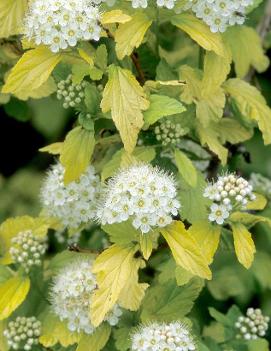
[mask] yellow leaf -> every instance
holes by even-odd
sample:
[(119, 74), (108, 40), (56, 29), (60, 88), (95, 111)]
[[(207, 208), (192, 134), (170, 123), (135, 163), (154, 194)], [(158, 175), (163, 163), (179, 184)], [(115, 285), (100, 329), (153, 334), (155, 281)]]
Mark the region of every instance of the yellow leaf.
[(193, 164), (189, 158), (181, 151), (179, 149), (175, 149), (175, 154), (174, 152), (175, 157), (175, 161), (179, 172), (186, 182), (188, 184), (192, 187), (195, 187), (197, 184), (197, 172)]
[(246, 207), (248, 210), (262, 210), (266, 207), (267, 203), (267, 200), (263, 195), (254, 193), (254, 194), (256, 197), (256, 199), (252, 201), (249, 201)]
[(140, 248), (142, 252), (144, 259), (148, 260), (152, 252), (153, 246), (153, 242), (152, 237), (150, 233), (147, 234), (139, 233), (139, 240)]
[(112, 118), (116, 126), (120, 133), (126, 151), (131, 153), (136, 145), (138, 133), (143, 125), (144, 124), (142, 110), (147, 110), (149, 106), (149, 102), (146, 98), (144, 91), (130, 71), (111, 64), (109, 67), (109, 79), (104, 90), (101, 105), (103, 112), (111, 111)]
[(7, 37), (18, 34), (22, 33), (22, 29), (23, 21), (28, 5), (28, 0), (1, 0), (0, 5), (0, 38)]
[(234, 101), (241, 114), (249, 119), (257, 121), (259, 128), (263, 135), (264, 143), (267, 144), (271, 143), (271, 109), (267, 105), (265, 100), (257, 88), (238, 78), (234, 78), (229, 80), (224, 84), (224, 88)]
[(30, 88), (26, 91), (21, 91), (18, 93), (14, 94), (15, 96), (21, 100), (26, 100), (30, 98), (37, 99), (43, 98), (48, 96), (52, 94), (56, 91), (57, 87), (55, 82), (53, 78), (51, 77), (49, 77), (47, 81), (42, 84), (39, 88), (31, 90)]
[(237, 77), (241, 78), (245, 77), (249, 70), (250, 66), (254, 67), (258, 72), (262, 72), (266, 70), (269, 64), (269, 59), (264, 53), (261, 42), (261, 38), (255, 29), (243, 25), (241, 26), (237, 26), (229, 27), (225, 33), (223, 33), (223, 37), (229, 46), (231, 50), (237, 76)]
[(207, 260), (208, 264), (211, 264), (218, 247), (221, 233), (221, 227), (217, 226), (218, 225), (213, 225), (206, 221), (199, 221), (193, 223), (193, 225), (189, 228), (188, 233), (193, 237), (200, 247), (203, 255)]
[(82, 335), (76, 332), (71, 332), (66, 326), (65, 322), (60, 321), (58, 317), (52, 312), (47, 308), (39, 317), (42, 323), (42, 328), (41, 335), (39, 341), (44, 347), (49, 348), (59, 343), (64, 347), (67, 347), (76, 343), (79, 341)]
[(226, 58), (218, 55), (211, 51), (206, 52), (204, 60), (204, 72), (202, 82), (202, 96), (209, 96), (217, 91), (217, 90), (226, 79), (230, 71), (231, 65), (231, 58), (229, 57)]
[(12, 69), (2, 90), (3, 93), (24, 94), (25, 90), (29, 90), (30, 87), (32, 92), (33, 91), (41, 87), (48, 79), (55, 66), (60, 62), (61, 58), (61, 54), (57, 54), (53, 53), (46, 47), (40, 46), (25, 53), (16, 64)]
[(108, 323), (104, 323), (94, 331), (94, 333), (90, 335), (84, 334), (81, 338), (76, 349), (76, 351), (100, 351), (106, 344), (110, 336), (111, 330), (111, 329)]
[(207, 24), (205, 24), (202, 20), (198, 19), (193, 15), (186, 13), (182, 13), (172, 17), (171, 21), (173, 25), (177, 26), (177, 27), (185, 32), (194, 40), (201, 46), (205, 49), (209, 51), (213, 51), (217, 54), (221, 56), (225, 56), (227, 55), (222, 39), (221, 35), (218, 33), (212, 33), (209, 28)]
[(203, 278), (207, 279), (211, 279), (211, 272), (208, 266), (207, 258), (202, 255), (201, 248), (195, 240), (186, 230), (183, 223), (179, 221), (175, 221), (167, 227), (159, 229), (161, 232), (168, 244), (171, 250), (176, 263), (188, 271)]
[(119, 26), (115, 33), (116, 51), (118, 59), (123, 59), (126, 55), (130, 55), (133, 52), (134, 48), (138, 48), (142, 42), (144, 38), (146, 32), (150, 26), (152, 22), (143, 12), (139, 12), (132, 16), (130, 21), (119, 25)]
[(0, 320), (2, 320), (9, 317), (14, 310), (24, 301), (27, 295), (30, 288), (30, 281), (28, 277), (15, 276), (0, 284)]
[(254, 243), (251, 234), (243, 224), (239, 223), (232, 223), (231, 225), (233, 232), (234, 244), (235, 250), (238, 260), (244, 267), (248, 269), (251, 265), (254, 259), (254, 255), (256, 251)]
[[(90, 312), (92, 324), (96, 326), (100, 325), (104, 319), (106, 315), (113, 307), (118, 300), (124, 288), (128, 286), (134, 286), (137, 282), (132, 281), (136, 276), (134, 270), (138, 269), (137, 259), (134, 258), (134, 254), (138, 247), (130, 247), (128, 246), (124, 247), (113, 245), (100, 254), (94, 262), (93, 273), (96, 274), (98, 288), (94, 293), (92, 297), (91, 309)], [(129, 304), (133, 304), (132, 300)]]
[(118, 301), (119, 305), (124, 308), (133, 311), (135, 311), (139, 309), (141, 302), (145, 294), (145, 290), (147, 289), (149, 285), (145, 283), (138, 283), (138, 270), (145, 267), (143, 260), (139, 259), (135, 260), (134, 258), (133, 268), (130, 273), (130, 275), (129, 279), (122, 290), (119, 296)]
[(94, 149), (95, 143), (94, 133), (90, 131), (83, 129), (80, 125), (70, 131), (67, 135), (63, 144), (61, 153), (60, 157), (60, 161), (65, 168), (64, 183), (67, 184), (79, 178), (81, 174), (85, 171), (89, 164)]
[(51, 144), (39, 149), (40, 152), (47, 152), (54, 155), (60, 154), (62, 151), (63, 146), (63, 142), (58, 142)]
[(131, 16), (128, 15), (122, 12), (124, 11), (118, 9), (117, 10), (113, 10), (108, 12), (103, 13), (101, 17), (101, 22), (103, 25), (115, 23), (125, 23), (131, 20)]
[(79, 48), (78, 51), (79, 55), (90, 65), (92, 66), (94, 65), (94, 61), (92, 57), (84, 50)]
[(20, 217), (10, 218), (1, 224), (0, 229), (0, 264), (4, 264), (7, 265), (13, 262), (12, 261), (9, 251), (11, 244), (11, 239), (19, 233), (19, 232), (27, 230), (32, 230), (35, 235), (42, 236), (46, 236), (49, 226), (50, 228), (50, 223), (43, 218), (37, 217), (38, 218), (33, 218), (29, 216), (22, 216)]

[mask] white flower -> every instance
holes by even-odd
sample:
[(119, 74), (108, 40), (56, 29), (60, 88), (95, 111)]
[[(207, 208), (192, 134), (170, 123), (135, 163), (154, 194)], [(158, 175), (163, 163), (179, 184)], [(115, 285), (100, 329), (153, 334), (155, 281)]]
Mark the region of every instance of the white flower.
[(28, 274), (32, 266), (38, 266), (42, 263), (41, 259), (46, 251), (47, 247), (46, 238), (39, 236), (32, 232), (32, 230), (28, 230), (26, 231), (19, 232), (16, 236), (11, 239), (11, 246), (9, 250), (12, 260), (16, 263), (20, 264)]
[(223, 205), (218, 205), (214, 203), (210, 206), (211, 212), (208, 217), (210, 221), (214, 221), (218, 224), (223, 224), (225, 219), (229, 217), (229, 213), (227, 207)]
[[(59, 317), (61, 321), (66, 321), (69, 329), (73, 332), (83, 332), (87, 334), (92, 334), (96, 328), (91, 323), (89, 313), (91, 301), (91, 296), (96, 287), (96, 279), (91, 270), (92, 268), (92, 261), (88, 259), (81, 259), (81, 260), (73, 262), (59, 272), (57, 276), (53, 278), (53, 283), (50, 294), (53, 312)], [(105, 319), (110, 325), (115, 325), (117, 324), (122, 313), (121, 309), (116, 304), (113, 309), (108, 314)]]
[(36, 349), (35, 345), (38, 345), (39, 341), (39, 337), (41, 333), (41, 323), (34, 317), (16, 317), (15, 321), (11, 321), (7, 324), (7, 328), (4, 330), (3, 334), (7, 340), (7, 343), (12, 350), (25, 350), (27, 351)]
[(135, 8), (147, 8), (148, 4), (147, 0), (132, 0), (132, 7)]
[(59, 162), (50, 169), (41, 190), (41, 201), (48, 215), (60, 219), (62, 223), (66, 226), (73, 228), (79, 227), (83, 223), (87, 223), (96, 217), (96, 205), (100, 195), (101, 187), (99, 177), (95, 173), (94, 167), (90, 166), (87, 169), (80, 177), (77, 181), (74, 181), (64, 186), (64, 168)]
[(168, 324), (164, 323), (152, 323), (148, 325), (143, 325), (139, 328), (137, 332), (132, 335), (132, 351), (166, 351), (164, 350), (173, 351), (192, 351), (196, 350), (196, 345), (194, 340), (188, 328), (185, 324), (176, 321)]
[(253, 340), (258, 338), (259, 337), (264, 337), (266, 334), (268, 328), (268, 324), (270, 320), (270, 318), (266, 316), (263, 316), (262, 312), (260, 309), (248, 308), (246, 313), (246, 317), (242, 316), (240, 316), (235, 324), (235, 328), (236, 327), (238, 331), (237, 338), (242, 338), (246, 340)]
[(70, 1), (56, 0), (35, 0), (30, 3), (29, 11), (25, 20), (25, 33), (26, 37), (29, 41), (33, 40), (36, 45), (44, 44), (50, 47), (52, 52), (57, 52), (61, 50), (76, 46), (79, 40), (99, 40), (101, 29), (99, 24), (100, 14), (95, 1), (89, 0), (74, 0)]
[(108, 182), (102, 201), (97, 212), (97, 218), (103, 224), (110, 224), (122, 222), (131, 218), (133, 226), (138, 229), (143, 233), (148, 233), (153, 227), (163, 227), (172, 222), (172, 215), (177, 215), (180, 204), (176, 198), (177, 192), (173, 178), (161, 170), (145, 164), (137, 164), (121, 171)]

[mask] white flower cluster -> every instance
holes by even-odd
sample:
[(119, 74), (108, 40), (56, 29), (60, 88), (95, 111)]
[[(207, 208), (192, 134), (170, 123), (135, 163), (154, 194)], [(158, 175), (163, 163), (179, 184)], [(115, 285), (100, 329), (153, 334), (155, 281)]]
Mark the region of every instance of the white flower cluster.
[[(156, 3), (158, 7), (165, 7), (168, 9), (173, 9), (175, 5), (176, 0), (156, 0)], [(136, 9), (137, 8), (147, 8), (148, 4), (148, 0), (132, 0), (132, 7)]]
[(100, 16), (98, 8), (92, 0), (34, 0), (30, 5), (29, 12), (25, 20), (25, 33), (26, 37), (29, 41), (33, 40), (36, 45), (43, 44), (49, 46), (52, 52), (57, 52), (61, 49), (65, 49), (76, 46), (78, 41), (85, 40), (94, 40), (98, 41), (100, 37), (101, 28), (98, 23)]
[(157, 141), (161, 142), (164, 146), (171, 144), (175, 145), (179, 143), (181, 140), (181, 136), (185, 135), (187, 133), (187, 129), (182, 128), (180, 124), (175, 124), (168, 119), (164, 122), (160, 123), (156, 126), (154, 130), (156, 137)]
[(178, 209), (180, 205), (176, 198), (177, 192), (174, 181), (172, 176), (157, 168), (144, 164), (138, 164), (122, 170), (108, 182), (107, 187), (105, 191), (104, 198), (97, 212), (97, 217), (102, 224), (110, 224), (123, 222), (131, 218), (133, 226), (137, 229), (140, 229), (142, 233), (147, 233), (154, 227), (164, 227), (172, 222), (172, 216), (178, 215)]
[(191, 8), (198, 18), (202, 19), (210, 28), (211, 32), (225, 32), (228, 26), (232, 26), (238, 24), (240, 25), (244, 23), (245, 20), (246, 8), (253, 3), (253, 0), (188, 0), (188, 2), (184, 9), (189, 9)]
[(140, 327), (138, 331), (132, 336), (132, 351), (192, 351), (196, 350), (196, 345), (194, 340), (188, 328), (183, 324), (177, 321), (168, 324), (162, 323), (161, 324), (155, 323), (148, 325)]
[(20, 264), (28, 274), (32, 266), (38, 266), (42, 264), (41, 258), (46, 251), (47, 247), (46, 238), (43, 238), (36, 235), (30, 230), (19, 232), (16, 236), (11, 239), (11, 246), (9, 250), (12, 260), (16, 263)]
[(57, 99), (60, 100), (64, 100), (63, 105), (65, 109), (72, 107), (73, 108), (77, 106), (84, 100), (85, 96), (84, 88), (86, 87), (86, 82), (82, 80), (82, 83), (76, 85), (72, 83), (72, 77), (73, 76), (69, 75), (66, 80), (63, 80), (58, 83), (57, 88)]
[(236, 321), (235, 326), (238, 330), (237, 338), (242, 338), (246, 340), (256, 339), (259, 337), (264, 337), (268, 328), (268, 324), (270, 320), (270, 318), (262, 315), (262, 311), (260, 309), (248, 308), (246, 313), (246, 317), (242, 316), (239, 317), (237, 323)]
[[(69, 330), (73, 332), (84, 332), (87, 334), (92, 334), (96, 328), (91, 323), (89, 313), (92, 293), (96, 287), (96, 279), (91, 270), (92, 266), (92, 261), (88, 259), (71, 262), (67, 267), (66, 267), (60, 271), (56, 277), (54, 277), (50, 295), (51, 299), (52, 307), (55, 313), (60, 319), (61, 321), (66, 320)], [(111, 325), (115, 325), (117, 324), (122, 313), (121, 309), (116, 304), (112, 311), (107, 316), (105, 320)]]
[(211, 212), (209, 216), (209, 221), (214, 221), (218, 224), (223, 224), (225, 219), (229, 217), (231, 211), (234, 210), (246, 209), (246, 205), (249, 200), (254, 200), (256, 196), (252, 193), (253, 187), (245, 179), (234, 174), (226, 174), (228, 175), (219, 176), (216, 182), (208, 185), (205, 189), (203, 196), (215, 202), (210, 206)]
[(250, 184), (252, 185), (256, 192), (258, 192), (264, 195), (269, 199), (271, 199), (271, 180), (265, 177), (258, 173), (252, 173), (250, 177)]
[(66, 226), (73, 228), (79, 227), (81, 223), (86, 223), (93, 219), (96, 215), (96, 206), (100, 193), (101, 186), (99, 177), (95, 173), (94, 167), (89, 166), (86, 171), (82, 174), (78, 180), (72, 182), (67, 185), (64, 185), (64, 168), (59, 162), (53, 166), (49, 172), (41, 190), (41, 201), (48, 215), (60, 219), (62, 223)]
[(39, 337), (41, 333), (41, 323), (34, 317), (17, 317), (14, 321), (10, 321), (7, 326), (3, 333), (7, 340), (9, 347), (14, 350), (34, 350), (33, 346), (38, 344)]

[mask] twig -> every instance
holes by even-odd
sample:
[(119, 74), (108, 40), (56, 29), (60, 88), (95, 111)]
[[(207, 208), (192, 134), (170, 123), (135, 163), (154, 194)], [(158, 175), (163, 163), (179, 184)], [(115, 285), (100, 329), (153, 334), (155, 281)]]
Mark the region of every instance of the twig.
[[(139, 58), (137, 54), (138, 53), (133, 52), (130, 56), (131, 59), (136, 69), (138, 75), (137, 78), (140, 84), (143, 86), (145, 82), (146, 81), (145, 76), (140, 63)], [(109, 38), (115, 40), (115, 39), (114, 35), (106, 28), (103, 28), (106, 32)]]
[(101, 251), (97, 251), (89, 249), (79, 247), (79, 245), (75, 243), (73, 243), (68, 246), (68, 250), (73, 252), (84, 253), (95, 254), (99, 254), (100, 252)]
[[(266, 4), (264, 14), (259, 23), (257, 27), (257, 31), (261, 39), (261, 43), (263, 44), (264, 40), (270, 29), (271, 25), (271, 0), (268, 0)], [(252, 66), (245, 78), (246, 81), (249, 82), (251, 81), (255, 73), (255, 70)]]

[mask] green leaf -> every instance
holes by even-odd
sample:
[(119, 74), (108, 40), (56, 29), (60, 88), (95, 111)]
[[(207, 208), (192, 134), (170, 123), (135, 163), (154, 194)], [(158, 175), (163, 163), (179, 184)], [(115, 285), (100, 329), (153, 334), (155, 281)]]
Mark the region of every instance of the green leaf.
[(91, 157), (94, 149), (95, 143), (94, 133), (84, 129), (80, 126), (78, 126), (70, 131), (67, 135), (63, 144), (60, 157), (60, 161), (65, 168), (64, 183), (67, 184), (78, 179), (82, 173), (86, 170), (90, 162)]
[(203, 191), (206, 186), (206, 182), (202, 174), (199, 171), (197, 174), (197, 182), (196, 187), (192, 188), (185, 182), (181, 178), (180, 183), (180, 189), (178, 195), (178, 197), (181, 203), (181, 207), (180, 211), (182, 219), (185, 219), (192, 223), (196, 221), (203, 220), (208, 217), (208, 213), (207, 208), (210, 203), (208, 199), (203, 197)]
[(268, 341), (266, 339), (258, 338), (260, 339), (252, 340), (248, 341), (247, 343), (248, 351), (268, 351), (270, 350)]
[(200, 247), (190, 234), (186, 230), (183, 223), (179, 221), (174, 221), (173, 223), (164, 228), (160, 229), (161, 233), (164, 237), (168, 244), (172, 252), (172, 254), (177, 264), (193, 274), (201, 277), (207, 279), (211, 279), (211, 272), (208, 266), (207, 259), (203, 255)]
[(98, 113), (99, 109), (100, 100), (100, 96), (96, 86), (93, 84), (87, 84), (84, 93), (85, 91), (85, 101), (84, 99), (87, 109), (87, 113), (88, 111), (91, 115), (95, 115)]
[(221, 313), (214, 308), (213, 307), (209, 307), (209, 312), (212, 317), (218, 322), (224, 325), (225, 326), (229, 327), (233, 327), (233, 324), (231, 320), (225, 315)]
[(225, 48), (223, 43), (222, 38), (219, 33), (212, 33), (209, 28), (204, 22), (197, 18), (193, 15), (186, 13), (182, 13), (171, 17), (172, 24), (176, 26), (185, 32), (202, 47), (206, 50), (210, 51), (214, 51), (217, 55), (224, 56), (226, 55)]
[(224, 85), (224, 88), (234, 101), (238, 109), (242, 115), (252, 120), (257, 121), (259, 128), (263, 135), (264, 143), (267, 144), (271, 143), (271, 117), (270, 119), (271, 109), (267, 105), (265, 100), (259, 91), (259, 90), (242, 80), (237, 78), (228, 80)]
[(102, 71), (105, 71), (107, 67), (107, 65), (108, 55), (106, 46), (103, 44), (97, 48), (97, 49), (95, 53), (95, 57), (94, 59), (95, 65), (99, 67)]
[(234, 244), (235, 250), (238, 260), (244, 267), (248, 269), (251, 265), (254, 259), (254, 255), (256, 251), (254, 243), (250, 233), (243, 224), (239, 223), (232, 223), (231, 225), (233, 232)]
[(196, 299), (199, 295), (203, 287), (203, 283), (201, 279), (197, 278), (193, 278), (189, 283), (181, 287), (177, 286), (175, 281), (171, 279), (166, 284), (153, 286), (147, 292), (142, 304), (142, 309), (141, 318), (143, 322), (147, 322), (151, 320), (167, 322), (173, 321), (181, 319), (189, 313), (193, 306)]
[(7, 342), (7, 339), (6, 338), (3, 334), (5, 329), (6, 329), (6, 321), (0, 321), (0, 350), (3, 351), (8, 351), (9, 349)]
[(264, 222), (270, 226), (271, 228), (271, 222), (270, 218), (262, 216), (255, 215), (250, 213), (242, 212), (235, 212), (231, 214), (230, 219), (233, 222), (240, 222), (245, 225), (250, 227), (260, 222)]
[(129, 220), (124, 222), (107, 225), (103, 225), (102, 228), (109, 236), (111, 241), (119, 245), (125, 245), (130, 244), (134, 241), (136, 241), (139, 233), (133, 226)]
[(6, 266), (4, 266), (0, 265), (0, 284), (6, 281), (10, 278), (12, 277), (12, 271)]
[(138, 12), (133, 15), (130, 21), (119, 25), (119, 26), (115, 33), (116, 51), (118, 59), (123, 59), (126, 55), (130, 55), (134, 49), (139, 47), (143, 40), (146, 32), (150, 26), (152, 22), (144, 12)]
[(134, 280), (137, 275), (138, 265), (138, 260), (134, 258), (134, 253), (136, 252), (137, 248), (133, 246), (121, 247), (113, 244), (112, 246), (99, 255), (95, 261), (92, 271), (96, 275), (98, 288), (94, 293), (92, 297), (91, 312), (90, 310), (92, 324), (96, 326), (100, 325), (104, 319), (106, 315), (113, 307), (118, 300), (121, 293), (123, 294), (122, 299), (125, 304), (126, 308), (130, 308), (133, 309), (135, 303), (134, 299), (130, 299), (131, 306), (127, 306), (129, 302), (126, 297), (127, 293), (129, 298), (129, 290), (125, 289), (129, 286), (136, 290), (141, 289), (141, 291), (146, 288), (146, 284), (140, 284)]
[(260, 73), (264, 71), (268, 68), (269, 63), (269, 59), (264, 53), (261, 42), (261, 38), (255, 29), (243, 25), (241, 26), (237, 26), (229, 27), (227, 31), (223, 35), (223, 37), (230, 48), (235, 66), (236, 74), (238, 78), (244, 78), (248, 72), (251, 66), (256, 69), (256, 71)]
[(30, 281), (28, 277), (24, 277), (19, 275), (11, 278), (7, 280), (0, 284), (0, 320), (8, 318), (12, 313), (25, 299), (29, 291), (30, 287)]
[(103, 71), (98, 68), (94, 66), (95, 67), (91, 67), (89, 71), (89, 75), (91, 79), (97, 81), (102, 79), (103, 75)]
[(251, 265), (251, 270), (260, 284), (263, 289), (271, 289), (271, 274), (270, 276), (271, 268), (271, 262), (269, 254), (265, 252), (261, 252), (257, 251), (255, 255), (255, 257), (252, 267)]
[(11, 93), (15, 95), (25, 94), (27, 90), (28, 95), (36, 90), (42, 86), (48, 79), (55, 66), (60, 62), (61, 58), (61, 54), (52, 53), (48, 47), (40, 46), (36, 48), (28, 51), (23, 55), (12, 69), (2, 90), (3, 93)]
[(109, 79), (104, 90), (101, 105), (102, 111), (105, 112), (111, 111), (112, 118), (116, 126), (120, 133), (126, 151), (130, 153), (132, 152), (136, 144), (138, 134), (144, 123), (142, 111), (147, 110), (149, 106), (149, 102), (146, 98), (145, 93), (130, 71), (111, 64), (109, 67)]
[(215, 252), (216, 253), (219, 243), (221, 232), (221, 227), (219, 226), (210, 224), (207, 220), (204, 221), (194, 222), (192, 226), (190, 227), (188, 231), (191, 236), (196, 240), (198, 244), (201, 248), (204, 257), (206, 257), (208, 264), (212, 263)]
[(175, 99), (164, 95), (162, 95), (154, 94), (150, 96), (150, 106), (148, 110), (143, 113), (145, 122), (148, 124), (153, 124), (159, 120), (161, 118), (172, 115), (181, 113), (186, 110), (182, 103)]
[(0, 38), (6, 38), (12, 35), (20, 34), (22, 29), (24, 17), (28, 7), (28, 3), (27, 0), (1, 0), (0, 5)]
[(110, 336), (111, 330), (111, 328), (108, 323), (104, 323), (93, 332), (95, 333), (88, 335), (84, 334), (81, 338), (76, 349), (76, 351), (99, 351), (103, 349), (103, 348), (106, 344)]
[(175, 153), (174, 153), (176, 165), (181, 176), (182, 176), (186, 183), (192, 187), (196, 187), (197, 183), (197, 172), (193, 164), (189, 158), (181, 151), (177, 149), (175, 149)]

